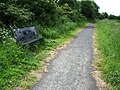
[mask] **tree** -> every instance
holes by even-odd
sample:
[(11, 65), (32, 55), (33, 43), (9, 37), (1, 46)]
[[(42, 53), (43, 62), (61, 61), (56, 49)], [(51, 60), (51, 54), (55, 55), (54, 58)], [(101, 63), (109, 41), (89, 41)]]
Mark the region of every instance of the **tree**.
[(6, 2), (8, 3), (4, 2), (6, 3), (0, 3), (0, 15), (1, 19), (0, 17), (0, 22), (2, 25), (1, 26), (4, 24), (9, 26), (10, 25), (16, 25), (14, 24), (20, 25), (20, 23), (24, 23), (30, 20), (31, 20), (31, 19), (33, 15), (33, 13), (29, 11), (29, 10), (22, 7), (20, 7), (14, 4), (15, 3)]
[(55, 0), (4, 0), (0, 2), (0, 25), (3, 25), (4, 24), (9, 26), (11, 24), (18, 25), (22, 22), (23, 23), (25, 23), (32, 20), (33, 21), (39, 21), (39, 23), (41, 23), (43, 25), (51, 25), (56, 23), (58, 18), (59, 18), (57, 7), (57, 3), (56, 5)]
[(108, 16), (107, 12), (102, 12), (104, 13), (100, 13), (99, 18), (102, 19), (108, 18)]
[(114, 15), (110, 14), (108, 18), (111, 19), (116, 19), (118, 18)]
[(86, 18), (82, 16), (84, 15), (81, 14), (81, 5), (80, 1), (76, 0), (59, 0), (58, 3), (60, 6), (65, 7), (66, 4), (68, 8), (67, 9), (67, 10), (64, 9), (63, 11), (67, 11), (66, 12), (67, 17), (74, 22), (75, 22), (79, 23), (82, 17), (84, 19)]
[(62, 5), (66, 3), (73, 9), (79, 8), (80, 3), (79, 5), (77, 0), (59, 0), (58, 3), (58, 4)]
[(81, 13), (89, 19), (93, 19), (98, 17), (98, 11), (99, 7), (94, 1), (88, 0), (82, 0), (81, 3)]

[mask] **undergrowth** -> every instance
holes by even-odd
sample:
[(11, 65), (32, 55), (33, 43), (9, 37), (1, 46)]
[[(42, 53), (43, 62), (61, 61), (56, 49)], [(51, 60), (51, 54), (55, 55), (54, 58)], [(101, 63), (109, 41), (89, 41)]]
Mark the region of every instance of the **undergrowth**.
[(112, 86), (111, 90), (120, 90), (120, 48), (119, 50), (120, 46), (120, 23), (118, 21), (114, 20), (109, 20), (105, 19), (105, 20), (98, 21), (96, 25), (97, 26), (97, 30), (96, 31), (97, 37), (98, 49), (99, 49), (101, 53), (100, 52), (100, 57), (104, 60), (101, 62), (100, 63), (102, 67), (103, 75), (104, 80), (109, 84)]

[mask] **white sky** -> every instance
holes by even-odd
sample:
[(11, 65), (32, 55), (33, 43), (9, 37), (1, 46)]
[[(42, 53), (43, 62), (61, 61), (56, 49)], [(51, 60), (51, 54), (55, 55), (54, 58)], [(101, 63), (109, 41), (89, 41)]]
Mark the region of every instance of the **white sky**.
[(98, 5), (100, 7), (99, 12), (107, 12), (108, 14), (112, 14), (118, 16), (120, 15), (120, 0), (94, 0)]

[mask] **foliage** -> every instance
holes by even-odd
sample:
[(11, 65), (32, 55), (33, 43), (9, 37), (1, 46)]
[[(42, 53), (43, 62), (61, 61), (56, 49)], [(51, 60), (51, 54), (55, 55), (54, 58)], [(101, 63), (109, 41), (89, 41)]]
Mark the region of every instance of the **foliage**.
[(62, 7), (63, 16), (64, 15), (65, 15), (71, 20), (74, 22), (76, 22), (77, 24), (81, 23), (79, 22), (82, 21), (83, 18), (83, 20), (87, 19), (81, 14), (81, 5), (80, 1), (74, 0), (59, 0), (58, 4)]
[(100, 12), (99, 19), (103, 19), (108, 18), (108, 14), (105, 12), (101, 13)]
[[(59, 24), (60, 19), (61, 15), (64, 16), (68, 15), (66, 17), (77, 23), (81, 21), (81, 19), (85, 19), (86, 16), (88, 18), (95, 19), (98, 13), (98, 8), (99, 8), (95, 2), (93, 1), (86, 1), (82, 2), (77, 0), (43, 0), (3, 0), (5, 1), (0, 1), (0, 24), (3, 28), (6, 24), (9, 28), (10, 25), (16, 27), (20, 27), (26, 23), (29, 23), (36, 22), (44, 26), (54, 26)], [(82, 12), (81, 10), (82, 8)], [(84, 15), (85, 17), (83, 17)]]
[(82, 0), (81, 3), (81, 13), (89, 19), (93, 19), (97, 18), (98, 15), (98, 11), (99, 7), (94, 1), (88, 0)]
[(79, 8), (80, 6), (79, 2), (78, 4), (79, 1), (75, 0), (59, 0), (58, 3), (58, 4), (62, 5), (66, 3), (73, 9)]
[(117, 16), (110, 14), (108, 18), (111, 19), (117, 19)]
[(113, 14), (108, 15), (107, 12), (104, 12), (99, 14), (99, 19), (103, 19), (107, 18), (111, 20), (120, 20), (120, 16), (112, 15)]
[(25, 49), (20, 48), (22, 47), (17, 46), (15, 42), (14, 42), (12, 38), (7, 40), (6, 41), (4, 44), (0, 45), (0, 61), (1, 59), (0, 64), (0, 83), (1, 81), (0, 86), (0, 90), (8, 90), (14, 86), (17, 85), (19, 85), (19, 82), (18, 81), (22, 78), (23, 74), (24, 74), (31, 69), (34, 69), (38, 62), (39, 61), (35, 60), (35, 57), (33, 62), (33, 60), (32, 53), (31, 53)]
[(120, 20), (120, 16), (116, 16), (111, 14), (108, 16), (108, 19), (113, 20)]
[(32, 1), (26, 0), (27, 1), (21, 0), (23, 1), (19, 0), (13, 0), (11, 1), (0, 3), (0, 18), (1, 16), (0, 20), (2, 24), (8, 25), (12, 24), (13, 26), (13, 24), (19, 26), (19, 24), (28, 22), (32, 20), (38, 20), (39, 22), (40, 23), (44, 25), (56, 24), (54, 23), (56, 23), (59, 16), (57, 13), (58, 12), (57, 9), (57, 4), (52, 0), (36, 0)]
[(28, 9), (16, 7), (16, 6), (3, 3), (0, 3), (0, 12), (1, 10), (0, 15), (1, 18), (0, 19), (1, 23), (9, 26), (12, 25), (16, 24), (17, 25), (21, 24), (19, 23), (24, 23), (31, 20), (33, 13), (28, 11)]
[(112, 85), (113, 89), (114, 90), (119, 90), (120, 88), (120, 53), (119, 49), (120, 45), (120, 34), (119, 36), (120, 32), (120, 23), (116, 22), (118, 21), (113, 21), (105, 19), (106, 20), (104, 20), (97, 22), (97, 31), (96, 29), (97, 37), (98, 47), (101, 52), (101, 57), (103, 60), (101, 63), (103, 72), (103, 76), (106, 82)]
[(58, 13), (57, 8), (58, 8), (56, 3), (52, 0), (36, 0), (32, 2), (31, 6), (34, 6), (30, 8), (32, 9), (30, 9), (35, 15), (34, 19), (35, 17), (35, 21), (36, 19), (43, 25), (52, 25), (53, 23), (53, 25), (57, 23), (58, 20), (57, 20), (59, 16)]

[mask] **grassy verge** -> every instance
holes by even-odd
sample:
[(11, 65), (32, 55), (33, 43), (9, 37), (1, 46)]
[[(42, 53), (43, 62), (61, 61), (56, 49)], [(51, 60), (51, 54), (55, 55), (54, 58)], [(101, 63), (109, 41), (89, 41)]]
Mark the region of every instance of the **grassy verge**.
[(105, 19), (105, 20), (98, 21), (96, 25), (97, 29), (96, 30), (96, 35), (97, 43), (98, 47), (97, 47), (100, 52), (100, 54), (99, 54), (102, 59), (102, 61), (97, 64), (97, 65), (102, 68), (101, 69), (103, 73), (103, 77), (106, 82), (107, 83), (111, 85), (112, 86), (111, 89), (114, 90), (120, 90), (120, 49), (119, 51), (120, 45), (120, 23), (117, 21), (113, 21)]
[[(57, 47), (62, 43), (68, 40), (72, 37), (80, 30), (76, 29), (79, 27), (77, 24), (70, 21), (68, 21), (63, 24), (58, 25), (60, 26), (52, 27), (41, 27), (40, 25), (36, 25), (36, 27), (38, 31), (38, 33), (43, 34), (44, 34), (45, 40), (43, 41), (39, 41), (28, 46), (23, 47), (16, 45), (15, 40), (14, 41), (13, 37), (6, 37), (9, 35), (6, 35), (4, 42), (0, 44), (0, 65), (1, 63), (0, 70), (0, 90), (13, 90), (14, 87), (17, 87), (18, 90), (21, 87), (25, 88), (25, 90), (30, 87), (35, 80), (37, 79), (35, 75), (25, 76), (30, 74), (28, 73), (32, 71), (30, 70), (40, 70), (37, 72), (41, 72), (45, 69), (42, 68), (47, 64), (43, 63), (46, 62), (45, 59), (49, 54), (49, 50), (50, 51)], [(83, 24), (82, 22), (80, 27), (86, 26), (85, 25), (85, 21)], [(34, 72), (33, 74), (35, 74)], [(2, 30), (1, 31), (2, 33)]]

